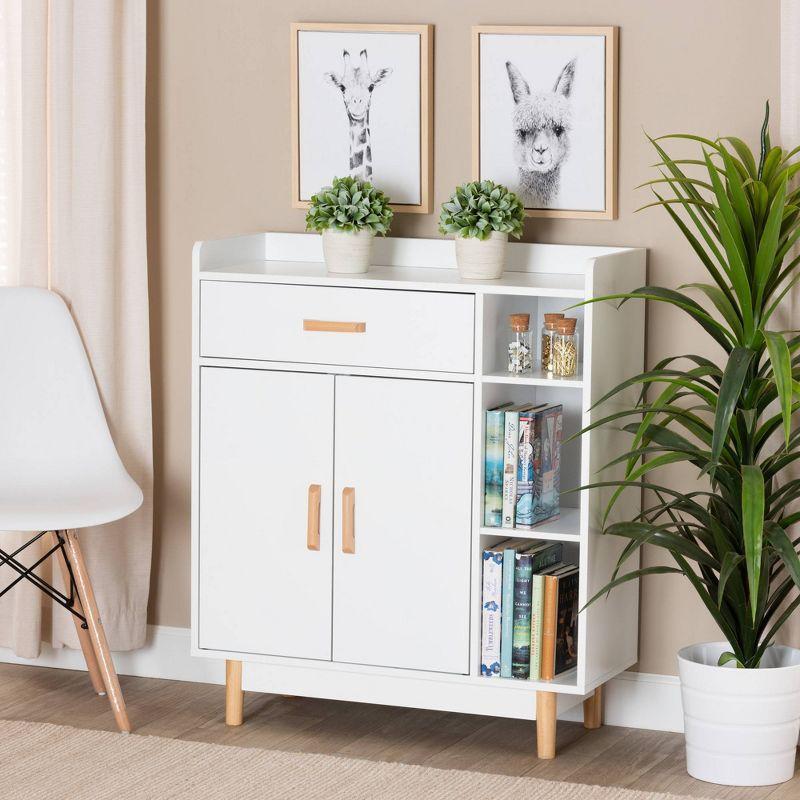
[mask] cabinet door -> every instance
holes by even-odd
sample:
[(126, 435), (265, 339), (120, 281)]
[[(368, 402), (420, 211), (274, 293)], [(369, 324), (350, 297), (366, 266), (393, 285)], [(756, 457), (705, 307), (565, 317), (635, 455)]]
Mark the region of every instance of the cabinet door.
[[(333, 376), (206, 367), (201, 369), (200, 400), (199, 605), (199, 647), (204, 648), (329, 660), (331, 656), (332, 495), (333, 427)], [(317, 518), (310, 486), (320, 486), (319, 549), (308, 549), (308, 528)]]
[[(472, 414), (472, 385), (447, 382), (336, 376), (333, 660), (343, 662), (455, 673), (468, 673)], [(354, 552), (346, 553), (349, 532), (347, 503), (353, 499)]]

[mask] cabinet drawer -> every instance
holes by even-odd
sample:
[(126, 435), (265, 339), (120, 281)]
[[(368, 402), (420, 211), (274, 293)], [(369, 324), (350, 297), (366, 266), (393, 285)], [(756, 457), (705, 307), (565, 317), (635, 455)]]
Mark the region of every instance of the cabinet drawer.
[(469, 373), (473, 370), (474, 296), (468, 294), (246, 283), (242, 282), (201, 281), (200, 356)]

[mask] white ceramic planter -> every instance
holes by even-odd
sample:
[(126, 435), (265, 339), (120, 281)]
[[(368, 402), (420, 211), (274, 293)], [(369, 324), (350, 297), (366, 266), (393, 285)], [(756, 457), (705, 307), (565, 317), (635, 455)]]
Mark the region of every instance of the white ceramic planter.
[(323, 252), (325, 261), (328, 271), (334, 273), (355, 274), (367, 272), (371, 263), (372, 247), (374, 235), (371, 231), (365, 229), (356, 232), (344, 231), (329, 228), (323, 231), (322, 236)]
[(486, 240), (457, 236), (455, 240), (456, 260), (461, 278), (473, 280), (490, 280), (500, 278), (504, 270), (508, 238), (508, 234), (493, 231)]
[(684, 648), (677, 654), (684, 715), (687, 767), (689, 774), (700, 780), (718, 784), (744, 786), (771, 785), (787, 781), (793, 776), (800, 721), (800, 650), (775, 644), (767, 650), (759, 669), (740, 669), (732, 662), (722, 667), (716, 666), (720, 654), (731, 649), (726, 643), (703, 643)]

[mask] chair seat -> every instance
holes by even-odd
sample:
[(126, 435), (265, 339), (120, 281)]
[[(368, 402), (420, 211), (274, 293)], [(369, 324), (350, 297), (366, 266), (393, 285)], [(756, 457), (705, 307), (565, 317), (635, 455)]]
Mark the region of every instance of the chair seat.
[(143, 496), (139, 487), (124, 471), (121, 475), (109, 476), (90, 482), (85, 481), (65, 482), (58, 486), (28, 486), (0, 487), (0, 530), (25, 531), (64, 530), (83, 528), (105, 524), (125, 517), (137, 510), (142, 504)]

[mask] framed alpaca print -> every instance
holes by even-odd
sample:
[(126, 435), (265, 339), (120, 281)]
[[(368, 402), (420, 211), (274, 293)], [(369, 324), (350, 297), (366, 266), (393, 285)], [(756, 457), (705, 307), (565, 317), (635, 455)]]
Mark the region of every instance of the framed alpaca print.
[(546, 217), (616, 219), (617, 163), (617, 27), (532, 27), (478, 26), (473, 28), (473, 170), (475, 179), (488, 178), (508, 186), (519, 195), (529, 215)]
[(293, 207), (307, 207), (311, 196), (335, 177), (351, 176), (370, 181), (390, 197), (394, 211), (430, 213), (432, 201), (432, 25), (294, 23), (291, 27), (292, 121), (293, 152), (292, 199)]

